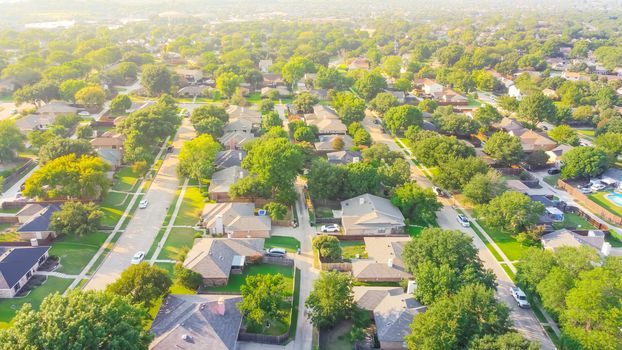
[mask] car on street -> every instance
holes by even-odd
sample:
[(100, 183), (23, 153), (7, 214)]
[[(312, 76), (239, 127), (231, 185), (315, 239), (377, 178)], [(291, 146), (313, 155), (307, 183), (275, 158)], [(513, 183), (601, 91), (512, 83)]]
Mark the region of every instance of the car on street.
[(138, 264), (143, 261), (143, 260), (145, 256), (145, 252), (143, 251), (137, 251), (139, 252), (135, 253), (131, 260), (131, 264)]
[(273, 247), (275, 248), (271, 248), (266, 251), (266, 255), (272, 257), (285, 257), (287, 254), (286, 250), (283, 248)]
[(582, 194), (591, 194), (592, 192), (591, 188), (587, 187), (580, 187), (579, 190)]
[(527, 299), (526, 294), (518, 287), (512, 287), (511, 290), (512, 297), (514, 298), (520, 308), (528, 308), (530, 307), (530, 303)]
[(11, 116), (12, 115), (18, 114), (18, 110), (16, 109), (12, 109), (10, 112)]
[(82, 111), (77, 114), (80, 116), (82, 116), (87, 117), (91, 115), (88, 111)]
[(460, 213), (457, 217), (458, 222), (464, 227), (470, 227), (470, 223), (468, 219), (465, 215), (461, 214)]
[(553, 175), (560, 174), (561, 172), (561, 170), (557, 168), (550, 168), (552, 169), (548, 169), (547, 172), (549, 175)]
[(139, 205), (139, 209), (143, 209), (147, 208), (147, 207), (149, 203), (146, 199), (144, 199), (140, 201)]
[(320, 229), (322, 231), (320, 232), (330, 233), (339, 232), (340, 230), (340, 226), (337, 224), (329, 224), (325, 225), (322, 225)]
[(440, 187), (435, 186), (433, 187), (433, 191), (437, 196), (441, 197), (445, 197), (446, 196), (445, 193)]

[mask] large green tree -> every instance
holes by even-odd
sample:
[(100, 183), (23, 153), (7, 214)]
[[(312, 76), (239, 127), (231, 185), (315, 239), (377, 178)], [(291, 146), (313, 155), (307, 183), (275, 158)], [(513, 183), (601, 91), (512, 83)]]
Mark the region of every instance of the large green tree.
[(455, 159), (475, 156), (475, 152), (473, 148), (469, 146), (465, 143), (452, 136), (446, 136), (434, 134), (429, 137), (426, 137), (413, 143), (413, 153), (417, 160), (428, 166), (437, 166), (448, 162)]
[(400, 209), (403, 214), (411, 224), (423, 225), (435, 222), (436, 218), (436, 213), (443, 205), (437, 201), (436, 196), (431, 189), (422, 187), (414, 183), (410, 182), (396, 188), (391, 198), (391, 202)]
[(385, 79), (380, 73), (375, 71), (369, 72), (364, 72), (355, 82), (353, 87), (364, 99), (368, 101), (374, 98), (380, 92), (387, 88), (387, 84)]
[(262, 331), (268, 322), (282, 319), (285, 316), (281, 306), (285, 301), (285, 281), (283, 275), (279, 274), (274, 275), (270, 274), (247, 276), (245, 282), (240, 288), (242, 298), (242, 302), (238, 304), (239, 311), (245, 315), (246, 325), (248, 329)]
[(489, 167), (485, 161), (480, 158), (474, 157), (470, 157), (466, 158), (461, 158), (450, 160), (448, 162), (441, 164), (441, 171), (436, 175), (434, 177), (434, 181), (441, 187), (450, 191), (461, 191), (468, 182), (477, 174), (484, 174), (489, 171)]
[(604, 151), (592, 147), (582, 146), (571, 149), (562, 156), (563, 164), (561, 173), (561, 177), (565, 179), (580, 178), (588, 178), (600, 175), (609, 168), (609, 159)]
[(97, 154), (89, 141), (80, 139), (54, 138), (40, 147), (38, 155), (40, 164), (44, 164), (49, 161), (65, 155), (73, 154), (79, 157), (84, 155), (93, 156)]
[(156, 301), (167, 293), (172, 283), (167, 271), (157, 266), (152, 266), (147, 262), (142, 262), (138, 264), (131, 265), (124, 271), (118, 279), (106, 288), (107, 292), (121, 296), (128, 297), (132, 303), (143, 305), (148, 308), (152, 306)]
[(498, 163), (502, 165), (507, 166), (520, 162), (524, 157), (524, 152), (520, 140), (516, 137), (502, 131), (500, 131), (493, 134), (486, 142), (482, 150), (491, 157)]
[(15, 126), (15, 122), (10, 120), (2, 120), (0, 123), (0, 162), (10, 162), (14, 160), (17, 156), (18, 152), (24, 149), (24, 137), (20, 130)]
[(96, 232), (99, 228), (100, 223), (104, 213), (100, 210), (98, 206), (93, 203), (69, 202), (65, 202), (59, 211), (53, 213), (51, 218), (49, 228), (60, 235), (66, 234), (80, 236)]
[(313, 106), (317, 104), (319, 100), (315, 95), (309, 92), (303, 91), (296, 95), (292, 103), (296, 111), (303, 113), (313, 113)]
[(322, 271), (318, 279), (313, 282), (313, 288), (304, 304), (307, 309), (307, 315), (313, 325), (319, 328), (325, 328), (333, 326), (346, 317), (350, 315), (354, 306), (354, 298), (352, 286), (352, 278), (347, 274), (335, 271), (329, 272)]
[(142, 67), (141, 78), (141, 84), (149, 95), (154, 96), (170, 92), (172, 85), (172, 75), (165, 65), (147, 64)]
[(539, 122), (546, 121), (556, 122), (557, 113), (556, 108), (551, 100), (540, 92), (535, 92), (525, 97), (519, 102), (518, 115), (528, 123), (533, 126), (537, 125)]
[(179, 157), (178, 173), (183, 176), (202, 182), (203, 180), (210, 179), (216, 168), (214, 163), (217, 154), (221, 149), (220, 144), (213, 139), (211, 135), (207, 134), (203, 134), (190, 141), (185, 142), (180, 150)]
[(270, 188), (277, 189), (291, 187), (296, 177), (303, 167), (304, 157), (299, 147), (291, 143), (286, 138), (261, 138), (252, 143), (247, 155), (242, 162), (243, 167), (247, 169), (254, 174)]
[(317, 158), (312, 161), (307, 178), (308, 179), (307, 184), (310, 195), (314, 200), (335, 199), (340, 198), (343, 187), (344, 178), (346, 170), (342, 167), (336, 166), (331, 164), (322, 158)]
[(489, 226), (500, 229), (510, 233), (519, 233), (532, 227), (538, 220), (539, 216), (543, 214), (544, 210), (544, 206), (541, 202), (532, 201), (531, 198), (521, 193), (512, 191), (505, 192), (501, 195), (491, 200), (488, 204), (482, 205), (478, 208), (478, 217), (482, 220)]
[(396, 107), (392, 107), (386, 111), (383, 117), (384, 124), (393, 134), (401, 133), (410, 126), (419, 126), (423, 122), (422, 113), (418, 108), (408, 105), (403, 105)]

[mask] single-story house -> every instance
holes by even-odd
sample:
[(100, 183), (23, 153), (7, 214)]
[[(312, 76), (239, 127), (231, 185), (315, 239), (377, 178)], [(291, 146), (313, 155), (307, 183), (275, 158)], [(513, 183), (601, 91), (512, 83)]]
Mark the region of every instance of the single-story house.
[(287, 87), (280, 85), (275, 86), (277, 87), (265, 87), (260, 90), (260, 93), (261, 97), (267, 97), (270, 95), (272, 91), (276, 91), (278, 94), (278, 96), (283, 98), (291, 96), (292, 94)]
[(554, 89), (546, 88), (542, 90), (542, 93), (547, 97), (554, 100), (559, 98), (559, 96), (555, 90)]
[(442, 92), (432, 93), (433, 98), (438, 101), (440, 105), (453, 105), (457, 106), (462, 105), (468, 105), (468, 99), (464, 96), (449, 88), (445, 88)]
[(561, 73), (561, 77), (567, 80), (574, 81), (588, 81), (589, 77), (577, 72), (565, 71)]
[(612, 248), (610, 244), (605, 239), (605, 234), (603, 231), (595, 230), (589, 230), (587, 236), (580, 235), (567, 229), (560, 229), (544, 235), (540, 238), (544, 249), (546, 249), (554, 251), (564, 246), (575, 247), (587, 246), (598, 251), (598, 253), (604, 256), (622, 256), (622, 248)]
[(102, 137), (97, 137), (91, 140), (91, 144), (95, 150), (106, 149), (110, 149), (114, 150), (117, 149), (122, 150), (124, 145), (125, 140), (125, 136), (121, 134), (116, 134), (112, 135), (102, 135)]
[(60, 115), (73, 114), (78, 113), (78, 108), (72, 106), (64, 102), (54, 101), (39, 108), (36, 113), (40, 115), (51, 116), (56, 117)]
[(241, 132), (230, 132), (226, 133), (218, 139), (221, 144), (226, 148), (230, 150), (234, 150), (241, 149), (243, 145), (255, 139), (256, 138), (253, 133)]
[(404, 245), (411, 239), (408, 237), (365, 237), (365, 249), (368, 254), (368, 259), (355, 260), (352, 264), (352, 274), (354, 279), (361, 282), (399, 282), (405, 279), (409, 279), (413, 276), (406, 271), (404, 264), (401, 258)]
[(252, 120), (243, 118), (235, 118), (237, 119), (232, 119), (224, 126), (223, 130), (225, 133), (234, 132), (247, 133), (251, 133), (255, 125)]
[(207, 92), (209, 91), (210, 87), (207, 85), (192, 85), (181, 88), (177, 92), (177, 96), (180, 97), (202, 97), (207, 96)]
[(261, 112), (247, 107), (243, 107), (235, 105), (231, 105), (226, 111), (229, 116), (230, 122), (237, 119), (242, 119), (247, 120), (251, 122), (256, 125), (260, 125), (262, 117)]
[(227, 350), (237, 350), (237, 340), (243, 317), (237, 306), (243, 299), (237, 295), (183, 295), (173, 294), (166, 296), (149, 330), (156, 336), (149, 347), (150, 350), (192, 349)]
[(442, 92), (444, 88), (443, 85), (442, 85), (431, 79), (424, 79), (423, 82), (423, 92), (427, 95), (431, 95)]
[(369, 70), (371, 66), (370, 62), (367, 58), (363, 57), (355, 57), (357, 58), (349, 59), (346, 64), (348, 70), (362, 69)]
[(532, 130), (524, 129), (520, 130), (515, 130), (508, 132), (512, 135), (518, 137), (522, 146), (524, 151), (528, 153), (536, 150), (551, 151), (557, 147), (557, 143), (545, 135)]
[(104, 149), (97, 149), (96, 151), (100, 158), (102, 158), (106, 163), (110, 165), (113, 170), (117, 170), (122, 165), (123, 159), (123, 152), (119, 149), (108, 149), (102, 148)]
[(263, 256), (264, 239), (258, 238), (197, 238), (193, 246), (188, 253), (186, 258), (183, 263), (183, 266), (202, 275), (205, 286), (217, 286), (226, 285), (231, 273), (241, 272), (246, 264), (260, 262)]
[(258, 66), (259, 70), (263, 73), (267, 73), (268, 72), (270, 67), (273, 65), (273, 61), (270, 59), (263, 59), (258, 62)]
[(500, 122), (493, 125), (497, 129), (505, 131), (509, 133), (517, 131), (520, 131), (525, 130), (524, 126), (519, 122), (514, 119), (510, 118), (504, 117)]
[(522, 193), (527, 193), (530, 189), (529, 187), (525, 185), (522, 181), (513, 179), (511, 179), (506, 181), (506, 186), (508, 190)]
[(353, 288), (354, 294), (354, 299), (358, 306), (372, 313), (376, 328), (377, 338), (380, 344), (380, 348), (384, 350), (407, 349), (404, 338), (412, 332), (410, 326), (415, 316), (426, 311), (426, 307), (413, 298), (411, 294), (405, 293), (401, 287), (378, 287), (356, 286)]
[(246, 154), (245, 150), (227, 150), (218, 152), (215, 160), (215, 164), (217, 169), (223, 169), (235, 166), (241, 166), (242, 161)]
[(284, 83), (284, 80), (281, 74), (275, 73), (264, 73), (263, 76), (263, 82), (264, 86), (273, 87), (275, 87)]
[(345, 235), (366, 235), (370, 236), (397, 233), (403, 233), (405, 226), (404, 217), (398, 208), (393, 205), (388, 199), (369, 194), (364, 194), (341, 202), (341, 213), (343, 230)]
[(200, 80), (203, 78), (203, 74), (202, 70), (198, 69), (188, 69), (179, 67), (181, 68), (175, 68), (175, 73), (187, 81), (192, 83)]
[(204, 208), (201, 215), (201, 219), (202, 225), (212, 233), (225, 235), (230, 238), (244, 238), (248, 237), (261, 238), (266, 238), (270, 236), (271, 226), (271, 220), (269, 216), (261, 216), (255, 215), (255, 203), (207, 203)]
[[(314, 143), (314, 147), (318, 153), (326, 153), (345, 150), (352, 148), (354, 144), (353, 139), (348, 135), (319, 135), (319, 141)], [(342, 139), (344, 146), (340, 149), (336, 149), (334, 143), (337, 138)]]
[(27, 134), (32, 131), (39, 130), (43, 131), (47, 129), (49, 125), (53, 124), (56, 118), (55, 116), (43, 115), (34, 114), (30, 114), (21, 118), (20, 118), (15, 121), (15, 125), (23, 134)]
[(237, 165), (214, 172), (211, 179), (208, 192), (210, 199), (217, 202), (228, 201), (229, 199), (229, 188), (236, 182), (249, 174), (247, 170)]
[(345, 135), (347, 132), (347, 128), (340, 119), (316, 119), (314, 118), (307, 121), (307, 125), (315, 125), (318, 129), (318, 135), (330, 135), (334, 134), (339, 135)]
[(547, 162), (547, 163), (556, 165), (556, 166), (560, 167), (561, 165), (560, 160), (561, 162), (562, 157), (565, 153), (573, 148), (573, 147), (569, 145), (561, 144), (551, 150), (546, 152), (549, 158)]
[(46, 246), (26, 247), (18, 247), (0, 246), (0, 298), (12, 298), (19, 292), (38, 269), (40, 265), (47, 260), (50, 247)]
[(56, 233), (49, 228), (52, 216), (52, 214), (60, 210), (61, 206), (58, 204), (50, 204), (44, 209), (34, 215), (26, 222), (15, 231), (20, 234), (20, 239), (28, 240), (33, 238), (40, 239), (45, 239), (50, 236), (55, 237)]
[(326, 154), (329, 163), (334, 164), (344, 164), (355, 163), (359, 162), (362, 158), (361, 152), (357, 151), (337, 151), (335, 152), (330, 152)]
[(34, 204), (28, 204), (18, 211), (15, 215), (17, 218), (19, 224), (24, 224), (29, 221), (43, 211), (48, 206), (41, 204), (36, 203)]

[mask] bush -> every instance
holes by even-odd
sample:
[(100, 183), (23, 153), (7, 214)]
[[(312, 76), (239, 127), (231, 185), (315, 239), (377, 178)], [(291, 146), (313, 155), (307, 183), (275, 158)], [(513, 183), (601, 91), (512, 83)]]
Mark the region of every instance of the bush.
[(175, 282), (189, 289), (194, 290), (198, 289), (202, 285), (203, 281), (202, 275), (184, 267), (181, 263), (177, 263), (174, 267)]
[(314, 237), (312, 243), (314, 248), (318, 251), (320, 258), (328, 262), (340, 260), (342, 255), (341, 246), (339, 245), (339, 241), (336, 237), (327, 235), (319, 235)]

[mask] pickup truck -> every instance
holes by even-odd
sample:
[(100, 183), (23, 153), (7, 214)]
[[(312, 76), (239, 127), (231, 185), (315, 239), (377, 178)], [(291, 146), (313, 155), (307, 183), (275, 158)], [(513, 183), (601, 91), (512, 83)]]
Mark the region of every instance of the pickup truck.
[(518, 287), (512, 287), (511, 290), (512, 297), (514, 298), (520, 308), (529, 308), (530, 304), (524, 292)]

